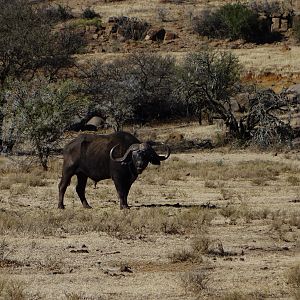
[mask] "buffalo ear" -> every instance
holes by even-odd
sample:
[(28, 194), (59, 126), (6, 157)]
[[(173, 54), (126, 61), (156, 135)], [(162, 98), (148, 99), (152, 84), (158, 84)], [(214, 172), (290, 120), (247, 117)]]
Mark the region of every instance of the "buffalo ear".
[(150, 161), (151, 164), (156, 165), (160, 165), (161, 164), (159, 158), (153, 157), (151, 157), (149, 161)]

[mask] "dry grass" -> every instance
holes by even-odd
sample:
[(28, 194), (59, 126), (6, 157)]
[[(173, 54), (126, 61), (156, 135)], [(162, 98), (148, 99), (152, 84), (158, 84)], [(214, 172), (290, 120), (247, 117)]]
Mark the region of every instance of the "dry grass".
[[(230, 152), (226, 149), (173, 155), (158, 168), (149, 166), (132, 187), (129, 197), (130, 210), (119, 211), (117, 196), (112, 182), (108, 180), (98, 183), (97, 189), (93, 189), (93, 182), (89, 181), (86, 191), (88, 200), (95, 209), (83, 210), (75, 191), (76, 177), (66, 192), (66, 210), (62, 211), (55, 209), (57, 201), (57, 185), (61, 171), (61, 160), (51, 162), (50, 172), (43, 174), (34, 166), (26, 170), (22, 169), (8, 168), (2, 173), (1, 184), (5, 181), (13, 183), (3, 190), (0, 199), (0, 232), (8, 246), (3, 248), (7, 261), (1, 269), (8, 277), (17, 273), (19, 279), (25, 282), (27, 292), (32, 299), (40, 293), (50, 298), (55, 285), (61, 299), (98, 299), (113, 291), (112, 299), (139, 298), (174, 298), (183, 297), (189, 300), (198, 297), (213, 299), (235, 299), (235, 293), (223, 294), (231, 289), (233, 277), (238, 276), (241, 284), (235, 287), (240, 299), (263, 299), (254, 297), (256, 291), (266, 286), (264, 278), (277, 278), (283, 275), (296, 253), (299, 237), (300, 219), (297, 213), (299, 203), (292, 200), (299, 197), (298, 185), (291, 185), (289, 177), (298, 177), (299, 161), (291, 157), (287, 159), (265, 153), (245, 152)], [(268, 279), (268, 286), (265, 291), (267, 296), (296, 295), (296, 289), (290, 289), (290, 285), (278, 286), (276, 282)], [(124, 260), (132, 266), (132, 273), (122, 272), (104, 272), (120, 265)], [(254, 185), (252, 180), (264, 178), (268, 185)], [(90, 278), (86, 286), (81, 284), (88, 273)], [(84, 243), (88, 252), (81, 252)], [(101, 292), (97, 287), (101, 280)], [(12, 248), (16, 252), (8, 254)], [(17, 178), (18, 172), (23, 178)], [(39, 289), (38, 285), (43, 287), (44, 291)], [(126, 293), (122, 284), (126, 285)]]
[(168, 257), (172, 263), (177, 263), (190, 261), (191, 262), (202, 262), (202, 257), (200, 256), (195, 255), (191, 250), (186, 249), (182, 249), (174, 252), (169, 255), (168, 256)]
[(239, 291), (232, 291), (234, 292), (229, 292), (221, 297), (215, 299), (222, 300), (252, 300), (256, 299), (256, 298), (249, 295), (245, 295), (243, 292)]
[(299, 239), (299, 235), (296, 230), (300, 228), (300, 218), (298, 213), (297, 212), (277, 211), (278, 212), (273, 212), (271, 215), (272, 218), (270, 226), (270, 232), (275, 234), (275, 237), (280, 239), (280, 240), (289, 242), (296, 241)]
[(56, 210), (55, 211), (41, 210), (37, 209), (20, 214), (14, 211), (0, 211), (0, 233), (5, 234), (10, 232), (23, 233), (30, 233), (48, 235), (58, 235), (62, 232), (69, 233), (82, 233), (94, 231), (99, 232), (105, 232), (118, 238), (134, 238), (142, 234), (164, 233), (165, 234), (184, 234), (204, 231), (214, 217), (212, 212), (208, 210), (202, 209), (183, 210), (170, 214), (168, 210), (159, 208), (153, 209), (143, 209), (127, 211), (121, 211), (117, 208), (104, 211), (86, 211), (73, 209), (60, 212)]
[(9, 280), (0, 278), (0, 299), (7, 300), (23, 300), (28, 299), (25, 293), (25, 287), (23, 283), (19, 281), (15, 280)]
[(23, 184), (29, 187), (36, 187), (40, 186), (41, 187), (46, 185), (47, 173), (41, 171), (37, 169), (34, 169), (29, 172), (24, 172), (16, 170), (11, 170), (9, 173), (7, 172), (1, 175), (4, 177), (1, 181), (1, 187), (5, 189), (6, 185)]
[(184, 289), (186, 293), (190, 293), (191, 292), (197, 295), (199, 295), (199, 293), (206, 288), (208, 280), (209, 280), (208, 276), (208, 272), (204, 269), (198, 269), (198, 270), (186, 272), (182, 277), (182, 284)]
[(298, 186), (300, 185), (300, 181), (298, 177), (294, 176), (288, 176), (286, 179), (287, 183), (292, 186)]
[(65, 298), (63, 299), (70, 300), (101, 300), (106, 298), (100, 297), (102, 296), (92, 297), (86, 296), (85, 293), (79, 292), (81, 293), (65, 293)]
[(283, 51), (283, 46), (273, 47), (264, 46), (255, 48), (250, 51), (246, 49), (234, 49), (233, 53), (237, 55), (240, 61), (245, 68), (246, 69), (253, 72), (255, 74), (261, 74), (266, 72), (270, 72), (274, 74), (279, 74), (284, 75), (291, 74), (295, 74), (299, 73), (299, 47), (290, 47), (290, 51)]
[(294, 298), (295, 300), (299, 300), (300, 298), (300, 288), (297, 288), (294, 294)]
[(257, 182), (272, 180), (272, 181), (276, 180), (279, 175), (288, 172), (293, 174), (298, 172), (298, 168), (282, 163), (277, 164), (267, 161), (259, 160), (248, 162), (242, 162), (235, 164), (226, 164), (221, 161), (217, 162), (199, 162), (193, 163), (185, 161), (176, 157), (175, 157), (170, 160), (168, 164), (165, 164), (159, 168), (152, 168), (150, 171), (151, 175), (146, 177), (152, 178), (151, 180), (156, 177), (163, 178), (166, 180), (187, 180), (187, 175), (207, 182), (214, 181), (219, 181), (242, 180), (257, 180)]
[(196, 262), (199, 263), (203, 262), (203, 257), (201, 256), (209, 253), (209, 247), (211, 243), (211, 241), (208, 237), (207, 235), (197, 235), (193, 238), (191, 240), (189, 249), (182, 249), (171, 253), (168, 257), (172, 263), (184, 262), (189, 261), (196, 263)]
[(300, 288), (300, 263), (298, 263), (298, 264), (292, 267), (287, 274), (287, 279), (288, 283), (292, 285), (294, 287), (298, 289)]

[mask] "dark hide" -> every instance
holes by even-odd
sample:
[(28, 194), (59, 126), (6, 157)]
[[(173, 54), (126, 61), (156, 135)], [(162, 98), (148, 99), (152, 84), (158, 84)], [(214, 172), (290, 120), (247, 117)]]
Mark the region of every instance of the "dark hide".
[(170, 154), (169, 147), (167, 156), (159, 156), (148, 143), (141, 143), (137, 138), (130, 134), (125, 132), (120, 132), (108, 135), (104, 135), (82, 134), (65, 146), (63, 154), (64, 158), (62, 176), (59, 186), (59, 197), (58, 208), (64, 208), (64, 195), (73, 175), (77, 175), (77, 183), (76, 190), (84, 208), (90, 208), (85, 196), (85, 190), (88, 177), (96, 183), (101, 180), (111, 178), (114, 182), (120, 201), (120, 208), (128, 208), (127, 199), (130, 187), (137, 177), (147, 166), (149, 162), (154, 164), (159, 165), (161, 160), (165, 160)]

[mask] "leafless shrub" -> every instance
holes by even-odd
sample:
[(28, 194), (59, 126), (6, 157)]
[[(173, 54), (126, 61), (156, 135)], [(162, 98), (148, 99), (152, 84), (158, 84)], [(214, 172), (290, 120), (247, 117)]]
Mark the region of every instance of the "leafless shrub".
[(195, 252), (194, 254), (192, 251), (185, 249), (181, 249), (183, 250), (178, 250), (169, 255), (168, 258), (172, 261), (170, 262), (174, 263), (190, 261), (196, 262), (195, 261), (199, 262), (200, 259), (201, 261), (201, 256), (195, 256)]
[(55, 22), (64, 21), (74, 18), (74, 17), (72, 14), (71, 8), (69, 6), (60, 4), (55, 4), (57, 5), (50, 5), (46, 7), (42, 10), (42, 13), (45, 14), (45, 17)]
[(211, 243), (211, 241), (208, 236), (204, 235), (194, 237), (191, 241), (191, 245), (193, 252), (199, 254), (197, 255), (203, 254), (207, 254), (209, 251), (209, 247)]
[(91, 7), (88, 7), (84, 9), (81, 15), (82, 18), (86, 19), (90, 19), (99, 18), (100, 16), (99, 14), (94, 11)]
[(191, 292), (197, 294), (207, 287), (206, 286), (206, 285), (208, 281), (208, 275), (207, 271), (203, 269), (187, 272), (182, 276), (182, 283), (186, 293)]
[(140, 40), (144, 38), (150, 26), (146, 21), (141, 20), (137, 19), (139, 18), (122, 16), (116, 19), (115, 27), (114, 31), (115, 31), (122, 36), (127, 40), (129, 39), (136, 40)]
[(87, 66), (83, 72), (85, 79), (86, 87), (85, 92), (94, 99), (91, 104), (92, 110), (99, 113), (104, 116), (109, 124), (116, 130), (120, 130), (126, 121), (132, 120), (141, 123), (151, 119), (158, 119), (162, 115), (165, 117), (170, 115), (170, 104), (169, 102), (172, 89), (171, 83), (174, 70), (174, 59), (168, 56), (164, 57), (153, 53), (134, 53), (122, 59), (118, 59), (108, 63), (101, 61), (96, 61)]
[(290, 143), (293, 135), (292, 129), (288, 119), (287, 124), (280, 119), (280, 112), (284, 111), (288, 113), (290, 111), (289, 102), (287, 95), (284, 91), (282, 93), (278, 94), (268, 88), (267, 90), (261, 90), (256, 92), (250, 100), (249, 112), (248, 114), (246, 123), (251, 136), (251, 140), (253, 144), (257, 145), (261, 148), (267, 148), (276, 145), (285, 145)]
[(157, 19), (162, 22), (168, 21), (167, 20), (167, 16), (168, 12), (166, 8), (162, 7), (158, 7), (156, 10)]
[(293, 10), (292, 0), (285, 1), (271, 0), (254, 0), (249, 3), (249, 7), (254, 11), (258, 13), (268, 15), (266, 16), (271, 16), (274, 14), (278, 14), (291, 13)]

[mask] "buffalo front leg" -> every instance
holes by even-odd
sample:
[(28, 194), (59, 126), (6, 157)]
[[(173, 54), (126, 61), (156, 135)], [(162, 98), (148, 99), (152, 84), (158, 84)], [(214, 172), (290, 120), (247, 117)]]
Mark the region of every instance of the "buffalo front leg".
[(70, 183), (72, 175), (66, 175), (64, 173), (59, 184), (59, 195), (58, 208), (60, 209), (64, 209), (65, 207), (64, 202), (64, 197), (66, 190)]
[(131, 185), (127, 183), (120, 181), (122, 180), (114, 179), (114, 183), (119, 197), (120, 203), (120, 209), (124, 209), (124, 208), (128, 209), (129, 207), (127, 201), (127, 199), (129, 191)]
[(92, 208), (88, 203), (85, 196), (85, 191), (87, 180), (87, 176), (86, 176), (83, 174), (77, 174), (77, 182), (76, 191), (79, 197), (84, 208)]

